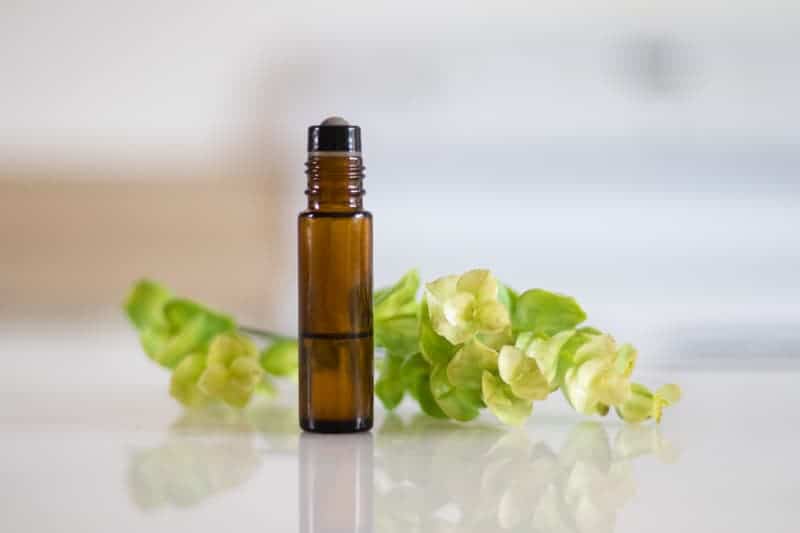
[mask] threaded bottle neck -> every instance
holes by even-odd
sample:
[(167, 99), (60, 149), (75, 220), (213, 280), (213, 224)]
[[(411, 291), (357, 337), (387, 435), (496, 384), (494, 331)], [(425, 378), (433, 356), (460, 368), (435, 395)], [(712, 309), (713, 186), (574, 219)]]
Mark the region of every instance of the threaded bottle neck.
[(308, 197), (308, 209), (314, 211), (356, 211), (362, 209), (364, 191), (363, 186), (364, 168), (361, 156), (355, 153), (339, 152), (311, 152), (308, 157), (306, 164), (307, 186), (305, 193)]

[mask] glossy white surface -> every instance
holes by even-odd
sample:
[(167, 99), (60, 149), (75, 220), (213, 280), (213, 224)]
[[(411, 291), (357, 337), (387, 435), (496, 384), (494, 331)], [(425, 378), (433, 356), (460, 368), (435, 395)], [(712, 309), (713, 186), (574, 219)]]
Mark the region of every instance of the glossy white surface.
[[(79, 531), (173, 531), (380, 532), (441, 531), (711, 532), (795, 532), (800, 519), (796, 498), (800, 488), (797, 373), (691, 373), (641, 377), (647, 382), (676, 381), (684, 385), (684, 402), (667, 412), (662, 426), (624, 426), (612, 417), (590, 421), (571, 412), (558, 395), (539, 405), (525, 430), (506, 430), (488, 416), (466, 425), (442, 423), (418, 415), (406, 404), (396, 416), (380, 413), (373, 433), (345, 436), (300, 435), (296, 422), (292, 388), (282, 391), (283, 402), (261, 402), (242, 413), (221, 409), (184, 413), (167, 394), (165, 385), (82, 384), (57, 380), (42, 364), (42, 387), (4, 378), (0, 398), (0, 504), (5, 532)], [(79, 358), (76, 341), (65, 343), (64, 356)], [(127, 346), (108, 356), (125, 367)], [(84, 381), (91, 382), (93, 368), (85, 368)]]

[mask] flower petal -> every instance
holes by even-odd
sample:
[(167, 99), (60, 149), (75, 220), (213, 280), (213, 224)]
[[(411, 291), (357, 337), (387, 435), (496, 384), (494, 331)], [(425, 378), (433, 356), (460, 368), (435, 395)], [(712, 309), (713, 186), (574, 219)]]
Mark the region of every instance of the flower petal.
[(517, 349), (511, 346), (506, 346), (501, 350), (498, 363), (501, 379), (511, 386), (512, 393), (517, 397), (532, 400), (543, 400), (549, 395), (550, 388), (547, 380), (540, 370), (535, 359), (527, 356)]
[(490, 371), (484, 371), (482, 378), (482, 397), (484, 402), (492, 413), (502, 422), (510, 425), (517, 426), (521, 425), (530, 415), (532, 410), (532, 403), (530, 400), (518, 398), (513, 395), (510, 387), (497, 378)]
[(575, 334), (575, 330), (567, 330), (556, 335), (548, 339), (538, 338), (531, 332), (522, 333), (517, 337), (516, 347), (524, 352), (527, 356), (532, 357), (536, 360), (539, 368), (547, 380), (552, 391), (559, 386), (558, 380), (559, 360), (559, 356), (561, 349)]
[(510, 325), (510, 318), (507, 307), (498, 301), (491, 301), (480, 304), (475, 317), (477, 324), (477, 329), (483, 332), (495, 333), (502, 331)]
[(465, 292), (473, 294), (478, 302), (497, 300), (498, 294), (498, 285), (496, 280), (489, 270), (483, 269), (475, 269), (467, 272), (460, 276), (457, 283), (456, 290), (460, 292)]
[(450, 382), (457, 387), (468, 388), (480, 390), (483, 370), (495, 371), (498, 366), (498, 353), (474, 338), (465, 343), (458, 351), (447, 366), (447, 375)]

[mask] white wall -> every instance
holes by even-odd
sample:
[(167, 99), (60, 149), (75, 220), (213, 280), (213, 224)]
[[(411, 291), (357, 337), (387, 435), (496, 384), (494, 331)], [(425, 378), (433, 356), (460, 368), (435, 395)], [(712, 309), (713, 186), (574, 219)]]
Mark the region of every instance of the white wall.
[[(328, 115), (340, 113), (364, 127), (369, 208), (376, 214), (377, 283), (386, 283), (416, 264), (429, 276), (487, 265), (516, 287), (542, 286), (578, 295), (597, 324), (670, 359), (680, 353), (731, 358), (747, 351), (754, 336), (764, 351), (789, 358), (800, 311), (799, 177), (800, 11), (796, 2), (674, 2), (657, 7), (619, 1), (599, 6), (559, 2), (403, 3), (177, 2), (3, 2), (0, 6), (0, 177), (7, 181), (111, 182), (216, 181), (235, 187), (265, 186), (260, 193), (274, 197), (273, 265), (282, 265), (270, 307), (293, 310), (293, 215), (302, 205), (304, 127)], [(278, 328), (293, 328), (294, 314), (273, 312), (268, 319)], [(697, 341), (711, 334), (718, 344)]]

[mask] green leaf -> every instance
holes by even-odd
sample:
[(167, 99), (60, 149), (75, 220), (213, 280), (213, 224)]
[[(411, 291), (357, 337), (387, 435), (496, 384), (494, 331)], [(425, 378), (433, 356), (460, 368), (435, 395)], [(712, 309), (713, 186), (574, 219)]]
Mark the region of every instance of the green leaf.
[(212, 311), (205, 307), (193, 301), (185, 299), (171, 299), (164, 307), (164, 312), (170, 327), (174, 329), (179, 329), (187, 325), (199, 316), (205, 317), (209, 327), (213, 327), (218, 328), (222, 331), (235, 328), (235, 324), (232, 318), (226, 315)]
[(389, 318), (374, 322), (375, 345), (395, 354), (405, 356), (419, 351), (419, 325), (417, 315), (408, 315)]
[(234, 330), (236, 325), (230, 317), (213, 312), (192, 301), (180, 299), (172, 299), (164, 307), (164, 312), (168, 325), (167, 339), (163, 343), (159, 349), (152, 354), (154, 360), (166, 367), (173, 368), (189, 353), (206, 351), (210, 342), (217, 334)]
[(430, 377), (432, 369), (430, 365), (420, 353), (416, 353), (406, 359), (401, 368), (402, 379), (406, 389), (417, 402), (424, 413), (432, 417), (442, 419), (448, 418), (439, 406), (433, 396), (430, 385)]
[(474, 391), (457, 387), (451, 384), (447, 376), (447, 366), (439, 365), (433, 368), (430, 378), (430, 388), (434, 398), (441, 409), (448, 417), (461, 421), (468, 421), (477, 417), (481, 406), (480, 391)]
[(376, 322), (396, 317), (400, 315), (416, 315), (417, 311), (416, 294), (420, 285), (420, 280), (418, 272), (415, 268), (407, 272), (400, 280), (391, 287), (382, 289), (376, 291), (373, 298), (374, 303), (373, 316)]
[(475, 339), (470, 339), (460, 348), (447, 366), (447, 376), (450, 382), (456, 387), (480, 391), (483, 370), (496, 371), (498, 363), (498, 353)]
[(147, 279), (143, 279), (135, 283), (128, 295), (123, 306), (127, 315), (136, 328), (157, 327), (166, 327), (166, 318), (164, 314), (164, 306), (172, 296), (169, 290), (159, 284)]
[(529, 417), (532, 411), (532, 401), (525, 399), (517, 398), (511, 390), (511, 387), (504, 383), (490, 372), (484, 371), (482, 378), (482, 397), (484, 402), (491, 412), (502, 422), (514, 426), (519, 426)]
[(393, 410), (402, 400), (405, 392), (406, 386), (403, 380), (402, 369), (404, 358), (399, 355), (387, 352), (382, 361), (380, 367), (380, 373), (375, 385), (375, 393), (381, 401), (387, 410)]
[(199, 315), (178, 329), (170, 328), (170, 333), (165, 337), (164, 341), (153, 354), (153, 359), (160, 364), (168, 368), (174, 368), (184, 357), (193, 352), (206, 352), (210, 340), (220, 331), (208, 326), (204, 316)]
[(139, 338), (144, 351), (151, 359), (158, 363), (157, 355), (165, 348), (169, 340), (168, 330), (166, 326), (162, 327), (146, 327), (140, 330)]
[(260, 358), (260, 364), (263, 370), (272, 375), (285, 377), (297, 375), (299, 359), (298, 346), (298, 342), (293, 340), (284, 340), (275, 342), (262, 351)]
[(498, 300), (505, 306), (509, 313), (509, 316), (513, 316), (519, 297), (518, 293), (505, 284), (498, 283)]
[(559, 332), (573, 328), (586, 319), (586, 315), (574, 299), (568, 296), (554, 293), (539, 289), (533, 289), (525, 292), (518, 298), (512, 321), (514, 331), (529, 331), (536, 335), (542, 335), (552, 336)]
[(400, 374), (405, 385), (408, 390), (414, 389), (419, 380), (423, 379), (428, 380), (432, 368), (428, 361), (423, 357), (421, 353), (417, 352), (406, 358), (401, 365)]
[(426, 360), (432, 365), (443, 364), (447, 364), (455, 354), (457, 348), (446, 339), (435, 332), (431, 323), (426, 297), (423, 296), (420, 306), (419, 315), (419, 345), (422, 353)]

